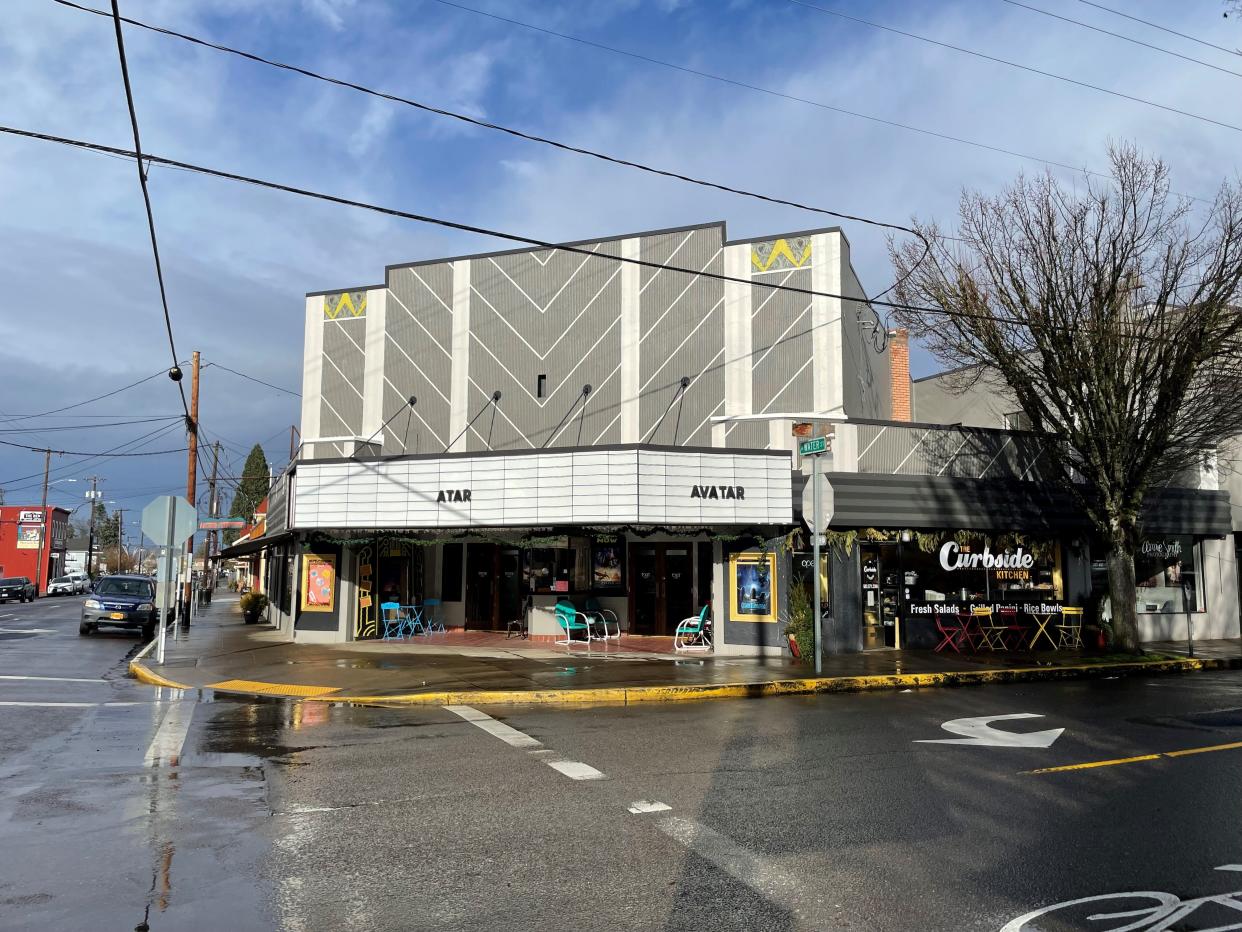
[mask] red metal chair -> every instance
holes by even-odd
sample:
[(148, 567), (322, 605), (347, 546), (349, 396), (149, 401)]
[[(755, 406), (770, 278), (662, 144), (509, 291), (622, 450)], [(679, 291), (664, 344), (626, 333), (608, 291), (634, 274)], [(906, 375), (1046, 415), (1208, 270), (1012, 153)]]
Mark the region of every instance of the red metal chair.
[(961, 653), (960, 643), (966, 636), (966, 630), (960, 622), (954, 623), (946, 623), (946, 616), (937, 615), (935, 620), (936, 626), (943, 639), (935, 649), (935, 652), (940, 652), (947, 646), (952, 648), (957, 653)]
[(968, 645), (972, 651), (978, 651), (980, 644), (986, 644), (986, 638), (977, 619), (969, 611), (957, 612), (957, 618), (962, 631), (961, 643)]
[(1015, 644), (1020, 647), (1025, 639), (1026, 627), (1018, 621), (1018, 613), (1016, 608), (1000, 608), (997, 613), (1005, 630), (1001, 635), (1001, 640), (1007, 650), (1015, 650)]

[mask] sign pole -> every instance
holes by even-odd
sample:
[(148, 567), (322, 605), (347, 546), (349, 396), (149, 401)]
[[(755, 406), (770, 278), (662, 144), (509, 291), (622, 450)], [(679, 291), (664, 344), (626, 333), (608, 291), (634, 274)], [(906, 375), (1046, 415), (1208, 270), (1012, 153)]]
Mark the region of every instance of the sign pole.
[(819, 464), (820, 454), (816, 454), (812, 459), (812, 489), (813, 507), (812, 511), (813, 537), (813, 609), (814, 631), (815, 671), (817, 677), (822, 674), (821, 624), (822, 620), (821, 608), (820, 573), (821, 548), (820, 515), (821, 511), (820, 500), (820, 471)]
[(160, 665), (164, 664), (167, 618), (170, 589), (172, 582), (174, 546), (172, 542), (175, 531), (176, 509), (168, 506), (167, 530), (165, 536), (166, 545), (164, 556), (164, 575), (163, 584), (160, 588), (160, 603), (158, 608), (159, 616), (157, 621), (158, 627), (158, 661)]

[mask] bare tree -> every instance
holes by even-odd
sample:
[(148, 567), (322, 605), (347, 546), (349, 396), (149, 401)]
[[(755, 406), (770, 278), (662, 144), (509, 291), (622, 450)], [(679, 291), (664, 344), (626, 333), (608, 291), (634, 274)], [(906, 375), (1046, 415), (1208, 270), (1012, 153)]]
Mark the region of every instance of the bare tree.
[(1047, 456), (1109, 548), (1107, 564), (1114, 628), (1119, 648), (1139, 650), (1134, 555), (1141, 532), (1143, 499), (1242, 430), (1242, 317), (1238, 282), (1242, 281), (1242, 192), (1226, 182), (1208, 209), (1170, 195), (1167, 166), (1125, 145), (1111, 148), (1111, 185), (1086, 180), (1080, 188), (1068, 189), (1049, 176), (1023, 178), (995, 198), (965, 191), (960, 199), (958, 241), (946, 240), (935, 223), (915, 224), (923, 235), (943, 245), (920, 264), (921, 242), (890, 242), (890, 254), (900, 281), (897, 300), (909, 306), (897, 315), (944, 364), (967, 368), (958, 388), (965, 390), (978, 378), (1002, 379), (1036, 430), (1051, 434)]

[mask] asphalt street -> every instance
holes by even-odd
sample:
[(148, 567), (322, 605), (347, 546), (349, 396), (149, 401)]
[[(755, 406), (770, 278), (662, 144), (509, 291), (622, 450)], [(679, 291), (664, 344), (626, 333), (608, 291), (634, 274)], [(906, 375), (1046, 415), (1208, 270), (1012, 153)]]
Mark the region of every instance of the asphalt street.
[[(77, 636), (77, 598), (0, 606), (0, 929), (317, 929), (961, 930), (1242, 928), (1242, 903), (1191, 901), (1242, 890), (1242, 673), (605, 708), (391, 708), (237, 699), (153, 689), (125, 678), (125, 658), (139, 646), (131, 635)], [(1086, 898), (1086, 902), (1023, 919), (1035, 910)]]

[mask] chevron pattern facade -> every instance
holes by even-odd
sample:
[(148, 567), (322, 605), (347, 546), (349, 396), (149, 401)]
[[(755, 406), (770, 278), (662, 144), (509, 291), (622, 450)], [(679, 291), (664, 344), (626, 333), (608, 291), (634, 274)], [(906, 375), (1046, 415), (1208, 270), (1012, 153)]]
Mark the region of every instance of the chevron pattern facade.
[[(828, 299), (766, 286), (831, 291), (854, 279), (844, 238), (834, 229), (728, 243), (721, 223), (574, 244), (573, 249), (513, 251), (388, 267), (384, 285), (308, 298), (307, 383), (303, 422), (318, 436), (376, 437), (385, 454), (526, 449), (643, 442), (703, 447), (785, 448), (787, 433), (759, 421), (717, 422), (721, 416), (844, 410), (843, 384), (852, 383), (851, 362), (841, 354), (858, 351), (858, 340), (841, 329), (855, 318)], [(502, 392), (499, 404), (489, 405), (494, 391)], [(324, 446), (310, 455), (334, 455)], [(592, 389), (583, 404), (583, 385)]]

